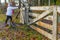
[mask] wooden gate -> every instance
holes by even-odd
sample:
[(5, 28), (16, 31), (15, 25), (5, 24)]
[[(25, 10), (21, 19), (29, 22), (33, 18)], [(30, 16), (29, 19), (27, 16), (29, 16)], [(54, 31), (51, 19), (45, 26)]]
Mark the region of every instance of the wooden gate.
[[(21, 16), (20, 16), (20, 22), (24, 24), (25, 23), (30, 26), (32, 29), (36, 30), (38, 32), (41, 34), (49, 38), (49, 39), (51, 39), (51, 40), (60, 40), (60, 37), (59, 36), (60, 33), (59, 32), (60, 32), (60, 25), (59, 26), (57, 21), (57, 15), (59, 14), (57, 12), (59, 12), (59, 7), (58, 6), (40, 6), (38, 7), (38, 6), (35, 6), (35, 7), (30, 7), (30, 10), (32, 10), (32, 12), (35, 12), (35, 13), (32, 13), (28, 11), (28, 5), (25, 5), (24, 9), (22, 6), (20, 10), (21, 11), (21, 14), (20, 14)], [(40, 12), (40, 14), (36, 13), (36, 12)], [(41, 10), (42, 12), (40, 12)], [(27, 9), (25, 10), (25, 9)], [(26, 8), (25, 7), (26, 7)]]

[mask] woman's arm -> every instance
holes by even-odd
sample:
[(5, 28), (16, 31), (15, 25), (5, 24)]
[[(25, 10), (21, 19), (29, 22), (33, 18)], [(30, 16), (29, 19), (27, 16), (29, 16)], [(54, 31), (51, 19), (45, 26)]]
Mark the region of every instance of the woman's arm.
[(18, 7), (10, 7), (13, 9), (18, 9)]

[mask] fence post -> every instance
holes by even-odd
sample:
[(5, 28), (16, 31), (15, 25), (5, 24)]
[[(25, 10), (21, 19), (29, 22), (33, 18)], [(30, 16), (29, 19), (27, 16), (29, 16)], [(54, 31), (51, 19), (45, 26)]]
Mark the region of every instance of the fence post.
[(52, 32), (53, 36), (52, 34), (52, 40), (58, 40), (58, 38), (57, 31), (58, 33), (57, 28), (57, 7), (55, 5), (53, 8), (53, 28)]
[(29, 16), (28, 17), (29, 11), (29, 6), (27, 2), (25, 4), (25, 19), (24, 19), (26, 24), (28, 24), (28, 20)]
[(20, 14), (20, 23), (24, 24), (24, 13), (23, 4), (21, 2)]
[[(29, 8), (27, 0), (23, 1), (24, 0), (21, 0), (22, 4), (21, 6), (21, 10), (19, 11), (21, 11), (20, 16), (20, 22), (24, 24), (28, 24), (28, 14)], [(23, 5), (24, 5), (24, 6), (23, 7)]]

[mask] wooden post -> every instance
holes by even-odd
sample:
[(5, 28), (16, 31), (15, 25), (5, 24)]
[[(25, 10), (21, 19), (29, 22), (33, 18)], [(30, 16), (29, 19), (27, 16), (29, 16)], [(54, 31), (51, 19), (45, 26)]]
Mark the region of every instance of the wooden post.
[(25, 18), (24, 19), (26, 24), (28, 24), (28, 13), (29, 7), (27, 1), (25, 4), (25, 17), (24, 15)]
[(57, 9), (55, 5), (53, 8), (53, 27), (52, 34), (53, 32), (52, 39), (53, 40), (58, 40), (57, 36), (58, 38), (57, 33)]
[[(30, 8), (28, 6), (27, 0), (24, 1), (22, 0), (21, 1), (25, 5), (24, 7), (21, 5), (20, 22), (22, 22), (24, 24), (24, 23), (27, 24), (28, 23), (28, 9)], [(24, 8), (24, 9), (23, 8)]]
[(24, 24), (24, 12), (22, 3), (21, 2), (20, 14), (20, 23)]
[[(20, 20), (23, 21), (24, 24), (27, 24), (28, 23), (28, 0), (21, 0), (22, 3), (23, 3), (24, 7), (21, 5), (21, 8), (23, 9), (20, 15), (22, 14), (21, 19)], [(24, 9), (23, 8), (24, 8)]]

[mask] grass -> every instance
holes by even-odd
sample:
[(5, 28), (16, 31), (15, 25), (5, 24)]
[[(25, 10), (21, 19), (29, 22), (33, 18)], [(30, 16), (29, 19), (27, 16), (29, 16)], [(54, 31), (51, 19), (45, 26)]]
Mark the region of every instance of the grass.
[(6, 17), (5, 14), (0, 14), (0, 22), (4, 22)]
[[(22, 26), (13, 27), (9, 27), (9, 25), (7, 29), (1, 29), (0, 32), (0, 39), (3, 40), (42, 40), (42, 35), (37, 32), (29, 27), (30, 26), (24, 25), (20, 25)], [(6, 18), (5, 14), (0, 14), (0, 22), (4, 22)], [(15, 19), (15, 16), (13, 16), (13, 18), (14, 22), (19, 23), (19, 19)]]

